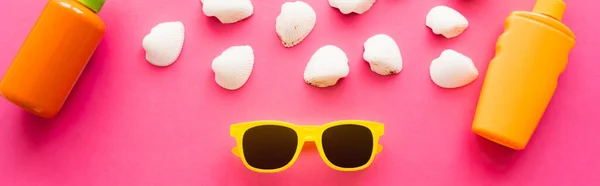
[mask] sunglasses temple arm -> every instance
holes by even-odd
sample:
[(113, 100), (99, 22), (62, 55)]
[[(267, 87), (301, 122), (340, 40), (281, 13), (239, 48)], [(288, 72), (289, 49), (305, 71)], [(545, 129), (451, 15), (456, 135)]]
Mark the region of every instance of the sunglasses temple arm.
[(383, 150), (383, 146), (382, 145), (378, 145), (377, 147), (376, 154), (378, 154)]
[(232, 150), (232, 152), (235, 156), (240, 157), (239, 147), (238, 149), (238, 147), (234, 147)]

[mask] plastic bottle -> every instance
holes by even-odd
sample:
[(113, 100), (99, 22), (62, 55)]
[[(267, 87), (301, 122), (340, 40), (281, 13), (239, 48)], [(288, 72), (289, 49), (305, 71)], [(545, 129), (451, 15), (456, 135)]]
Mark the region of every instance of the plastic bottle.
[(105, 25), (97, 15), (106, 0), (49, 0), (8, 69), (0, 83), (0, 94), (9, 101), (36, 115), (46, 118), (51, 118), (57, 115), (96, 48), (104, 34)]
[(528, 143), (545, 111), (556, 89), (559, 76), (564, 70), (567, 64), (569, 53), (575, 44), (575, 37), (571, 30), (561, 22), (566, 6), (563, 0), (538, 0), (532, 12), (518, 11), (512, 12), (505, 22), (505, 31), (497, 41), (495, 58), (490, 62), (480, 96), (472, 127), (473, 132), (492, 141), (516, 150), (523, 150)]

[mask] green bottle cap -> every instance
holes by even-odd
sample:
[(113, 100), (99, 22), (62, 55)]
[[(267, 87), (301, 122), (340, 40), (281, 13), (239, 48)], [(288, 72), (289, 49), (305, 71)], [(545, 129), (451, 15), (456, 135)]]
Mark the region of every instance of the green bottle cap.
[(105, 0), (78, 0), (78, 2), (79, 2), (86, 6), (95, 12), (98, 13), (101, 9), (105, 2)]

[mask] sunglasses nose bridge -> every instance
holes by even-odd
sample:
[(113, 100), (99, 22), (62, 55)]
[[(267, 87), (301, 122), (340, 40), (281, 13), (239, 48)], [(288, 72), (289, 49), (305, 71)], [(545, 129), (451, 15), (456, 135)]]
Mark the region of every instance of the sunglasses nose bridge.
[(315, 141), (315, 138), (318, 132), (317, 131), (318, 127), (316, 126), (304, 126), (303, 129), (305, 134), (304, 139), (304, 141), (311, 142), (311, 141)]
[(304, 139), (304, 141), (309, 142), (314, 141), (314, 137), (311, 135), (307, 135)]

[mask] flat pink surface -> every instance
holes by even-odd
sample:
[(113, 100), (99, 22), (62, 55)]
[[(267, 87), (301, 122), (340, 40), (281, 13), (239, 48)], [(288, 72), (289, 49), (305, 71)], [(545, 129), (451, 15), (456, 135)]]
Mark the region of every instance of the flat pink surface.
[[(255, 14), (245, 21), (231, 25), (222, 25), (214, 18), (204, 17), (198, 0), (108, 0), (100, 15), (107, 25), (107, 33), (59, 117), (50, 120), (38, 119), (4, 100), (0, 100), (0, 186), (42, 185), (49, 186), (138, 186), (161, 185), (193, 186), (250, 185), (264, 186), (375, 185), (389, 186), (396, 185), (542, 185), (546, 186), (585, 185), (600, 185), (600, 135), (600, 84), (598, 9), (600, 1), (586, 0), (569, 0), (564, 22), (577, 34), (577, 44), (571, 54), (570, 63), (560, 80), (556, 94), (526, 151), (514, 152), (477, 137), (469, 130), (488, 62), (493, 57), (496, 38), (502, 32), (504, 18), (513, 10), (530, 10), (535, 0), (380, 0), (364, 15), (343, 15), (329, 6), (326, 0), (306, 0), (317, 12), (318, 21), (314, 31), (299, 46), (289, 49), (283, 48), (274, 30), (276, 17), (284, 0), (254, 0)], [(349, 173), (337, 172), (327, 167), (313, 149), (304, 151), (294, 166), (284, 172), (275, 174), (259, 174), (247, 170), (231, 152), (234, 142), (229, 135), (229, 124), (260, 119), (276, 119), (302, 124), (318, 124), (341, 119), (364, 119), (386, 123), (386, 133), (381, 142), (385, 148), (368, 170)], [(0, 4), (0, 76), (4, 73), (45, 4), (45, 0), (2, 0)], [(145, 61), (141, 40), (158, 22), (182, 20), (186, 27), (185, 47), (178, 61), (168, 68), (156, 68)], [(332, 88), (320, 89), (306, 85), (302, 78), (305, 65), (313, 53), (320, 47), (328, 44), (337, 45), (346, 52), (350, 60), (351, 75)], [(227, 91), (216, 85), (211, 67), (211, 60), (231, 45), (253, 45), (256, 57), (255, 69), (248, 83), (239, 91)], [(471, 57), (482, 74), (477, 81), (461, 89), (446, 90), (435, 86), (428, 77), (429, 62), (447, 48), (452, 48)], [(389, 34), (399, 43), (404, 59), (404, 68), (400, 75), (384, 77), (372, 73), (362, 58), (362, 44), (368, 37), (380, 33)], [(434, 35), (424, 24), (425, 16), (431, 7), (444, 4), (463, 12), (472, 25), (460, 37), (449, 40)]]

